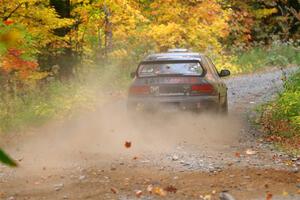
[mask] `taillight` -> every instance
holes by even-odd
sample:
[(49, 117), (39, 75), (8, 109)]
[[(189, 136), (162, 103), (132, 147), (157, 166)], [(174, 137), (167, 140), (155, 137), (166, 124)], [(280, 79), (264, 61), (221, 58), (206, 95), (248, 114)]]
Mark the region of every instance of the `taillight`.
[(191, 88), (192, 94), (193, 92), (196, 93), (213, 93), (214, 91), (214, 87), (210, 84), (201, 84), (197, 85), (192, 85)]
[(150, 93), (150, 87), (148, 86), (131, 86), (129, 90), (129, 94), (136, 95), (145, 95)]

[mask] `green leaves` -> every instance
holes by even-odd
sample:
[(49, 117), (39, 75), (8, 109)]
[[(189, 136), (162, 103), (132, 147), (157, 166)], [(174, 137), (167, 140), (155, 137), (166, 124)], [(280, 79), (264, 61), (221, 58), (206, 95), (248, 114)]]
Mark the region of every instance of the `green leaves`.
[(1, 162), (9, 166), (13, 167), (17, 167), (17, 163), (13, 160), (1, 149), (0, 150), (0, 162)]
[(262, 117), (261, 122), (264, 128), (273, 134), (276, 134), (283, 137), (299, 137), (300, 125), (300, 72), (299, 70), (287, 80), (285, 84), (285, 89), (278, 97), (274, 102), (268, 105), (264, 108)]

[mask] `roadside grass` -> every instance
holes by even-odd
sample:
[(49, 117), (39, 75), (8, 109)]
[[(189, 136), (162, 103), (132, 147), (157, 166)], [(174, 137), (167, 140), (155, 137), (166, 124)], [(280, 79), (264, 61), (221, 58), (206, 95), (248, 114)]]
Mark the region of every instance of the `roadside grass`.
[(279, 147), (289, 152), (295, 152), (300, 153), (300, 69), (298, 69), (296, 73), (291, 76), (284, 84), (284, 91), (279, 94), (277, 98), (273, 101), (269, 103), (264, 105), (261, 110), (262, 114), (261, 116), (260, 123), (264, 131), (268, 134), (266, 138), (267, 140), (275, 143)]
[(300, 66), (300, 49), (298, 45), (291, 43), (287, 43), (283, 44), (278, 42), (274, 42), (271, 46), (267, 47), (255, 47), (249, 50), (245, 51), (240, 51), (236, 52), (236, 59), (234, 59), (233, 64), (237, 66), (238, 73), (250, 73), (262, 70), (271, 67), (286, 67), (290, 65)]
[(293, 144), (296, 143), (300, 144), (298, 143), (300, 142), (300, 138), (296, 138), (294, 142), (294, 143), (292, 143), (291, 145), (291, 140), (283, 141), (272, 141), (276, 150), (281, 152), (285, 152), (287, 154), (294, 157), (298, 157), (300, 154), (300, 150), (298, 145), (298, 148), (296, 144)]
[(83, 110), (92, 109), (95, 101), (95, 98), (91, 90), (84, 86), (73, 83), (71, 84), (65, 84), (55, 81), (48, 85), (39, 89), (38, 88), (25, 92), (27, 93), (12, 96), (7, 94), (1, 94), (0, 111), (0, 133), (6, 133), (21, 130), (28, 127), (35, 126), (39, 126), (51, 119), (55, 119), (60, 120), (71, 116), (78, 110)]
[(107, 101), (124, 95), (131, 81), (129, 69), (120, 67), (114, 63), (110, 63), (103, 65), (93, 65), (87, 70), (78, 72), (78, 76), (72, 80), (64, 82), (53, 80), (50, 82), (34, 88), (26, 90), (19, 90), (16, 94), (12, 95), (6, 92), (0, 91), (0, 134), (8, 133), (18, 131), (25, 130), (30, 127), (38, 127), (51, 120), (63, 121), (74, 116), (80, 112), (86, 112), (95, 110), (99, 106), (103, 105)]

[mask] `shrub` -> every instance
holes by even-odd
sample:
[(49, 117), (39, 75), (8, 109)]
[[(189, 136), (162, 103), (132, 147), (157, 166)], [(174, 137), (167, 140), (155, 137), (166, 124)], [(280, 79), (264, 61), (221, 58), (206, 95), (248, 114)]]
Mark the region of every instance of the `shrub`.
[(284, 90), (278, 97), (275, 101), (265, 106), (262, 117), (262, 121), (263, 128), (273, 134), (286, 137), (300, 136), (300, 69), (284, 84)]
[(258, 46), (246, 51), (237, 52), (237, 59), (232, 63), (239, 66), (241, 72), (254, 72), (263, 68), (268, 67), (272, 67), (276, 66), (285, 67), (289, 65), (300, 65), (300, 50), (297, 43), (289, 42), (285, 43), (277, 42), (273, 42), (273, 44), (269, 47)]

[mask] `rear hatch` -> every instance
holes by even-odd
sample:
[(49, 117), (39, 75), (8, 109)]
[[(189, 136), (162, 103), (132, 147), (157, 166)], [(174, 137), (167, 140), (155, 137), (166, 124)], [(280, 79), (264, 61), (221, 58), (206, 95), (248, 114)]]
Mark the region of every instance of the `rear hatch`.
[(129, 94), (132, 95), (157, 96), (179, 96), (202, 95), (206, 95), (214, 92), (214, 88), (205, 78), (206, 71), (201, 65), (198, 60), (169, 60), (165, 61), (142, 62), (139, 66), (137, 72), (137, 77), (135, 81), (130, 89)]

